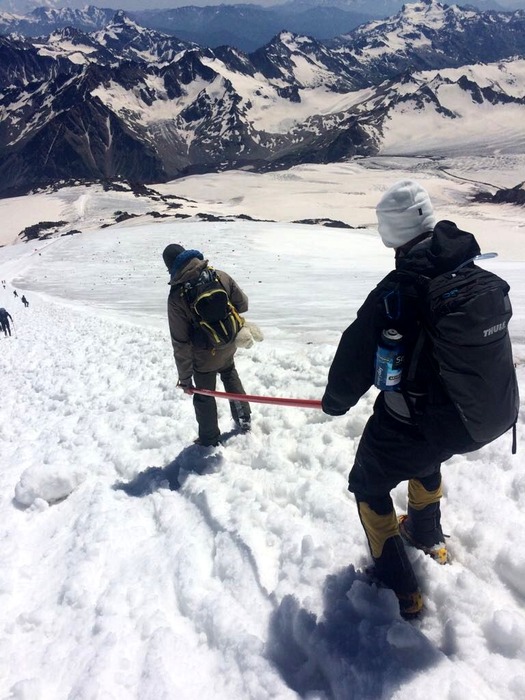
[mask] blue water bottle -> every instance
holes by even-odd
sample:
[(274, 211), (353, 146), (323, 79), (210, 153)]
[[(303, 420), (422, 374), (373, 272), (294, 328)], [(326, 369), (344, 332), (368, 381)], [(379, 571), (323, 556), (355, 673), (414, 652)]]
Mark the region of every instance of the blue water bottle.
[(377, 348), (375, 364), (375, 379), (374, 383), (377, 388), (383, 391), (389, 391), (396, 390), (399, 386), (401, 381), (404, 359), (404, 350), (402, 344), (402, 335), (394, 329), (383, 330), (381, 337), (381, 341)]

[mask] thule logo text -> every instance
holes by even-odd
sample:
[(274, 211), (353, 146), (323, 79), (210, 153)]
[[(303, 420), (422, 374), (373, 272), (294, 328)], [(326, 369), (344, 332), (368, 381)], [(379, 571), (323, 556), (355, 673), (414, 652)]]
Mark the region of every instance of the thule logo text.
[(483, 330), (483, 336), (486, 337), (490, 336), (499, 331), (505, 330), (507, 326), (507, 322), (502, 322), (491, 327)]

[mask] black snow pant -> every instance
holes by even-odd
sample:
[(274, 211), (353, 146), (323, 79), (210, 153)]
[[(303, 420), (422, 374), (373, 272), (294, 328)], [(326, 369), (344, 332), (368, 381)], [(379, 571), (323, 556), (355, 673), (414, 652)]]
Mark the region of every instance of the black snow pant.
[[(199, 430), (199, 439), (202, 445), (210, 445), (216, 443), (220, 436), (216, 401), (213, 397), (194, 394), (193, 403)], [(196, 388), (203, 389), (216, 390), (217, 373), (219, 374), (225, 390), (230, 393), (245, 394), (245, 392), (234, 363), (217, 371), (203, 373), (194, 371), (193, 377)], [(233, 420), (237, 425), (242, 421), (249, 421), (251, 413), (249, 402), (230, 401), (230, 409)]]
[(1, 322), (2, 324), (2, 329), (6, 337), (8, 335), (11, 336), (11, 332), (9, 320), (5, 319), (7, 320)]
[(372, 508), (372, 502), (376, 504), (380, 510), (391, 507), (390, 491), (400, 483), (414, 478), (430, 484), (436, 480), (442, 463), (455, 454), (449, 449), (428, 441), (416, 426), (397, 420), (386, 410), (383, 395), (379, 394), (375, 404), (373, 413), (366, 425), (356, 453), (355, 462), (349, 476), (349, 490), (355, 494), (358, 500), (366, 498)]

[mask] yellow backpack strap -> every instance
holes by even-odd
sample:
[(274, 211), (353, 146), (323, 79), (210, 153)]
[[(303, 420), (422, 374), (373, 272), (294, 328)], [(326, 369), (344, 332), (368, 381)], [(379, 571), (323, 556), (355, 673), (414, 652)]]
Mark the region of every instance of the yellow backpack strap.
[(213, 327), (205, 322), (206, 321), (200, 321), (200, 326), (207, 328), (217, 344), (220, 344), (221, 340), (217, 333), (215, 331)]
[(230, 300), (229, 305), (229, 307), (232, 315), (238, 325), (240, 331), (245, 322), (245, 319), (239, 314), (234, 305), (233, 305)]

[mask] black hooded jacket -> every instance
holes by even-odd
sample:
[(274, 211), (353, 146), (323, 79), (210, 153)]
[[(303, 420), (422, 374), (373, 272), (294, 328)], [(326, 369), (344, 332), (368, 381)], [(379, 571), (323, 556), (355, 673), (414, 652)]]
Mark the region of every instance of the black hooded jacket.
[[(395, 280), (401, 270), (432, 278), (444, 272), (453, 270), (480, 253), (480, 249), (473, 235), (460, 229), (451, 221), (439, 221), (432, 233), (426, 234), (396, 250), (396, 270), (385, 277), (370, 294), (359, 310), (355, 321), (344, 331), (329, 372), (328, 381), (322, 401), (323, 410), (332, 415), (344, 415), (374, 383), (376, 350), (383, 330), (390, 326), (385, 306), (385, 296), (395, 287), (400, 287)], [(463, 434), (461, 419), (452, 403), (446, 394), (430, 357), (424, 352), (418, 365), (418, 372), (409, 393), (420, 400), (431, 401), (435, 406), (435, 412), (444, 417), (440, 428), (430, 427), (439, 432), (457, 428)], [(419, 332), (418, 311), (418, 294), (412, 284), (402, 284), (397, 302), (399, 306), (399, 318), (394, 327), (404, 336), (405, 362), (407, 366)], [(413, 413), (407, 405), (404, 395), (399, 392), (384, 392), (385, 407), (393, 416), (405, 422), (413, 422)]]

